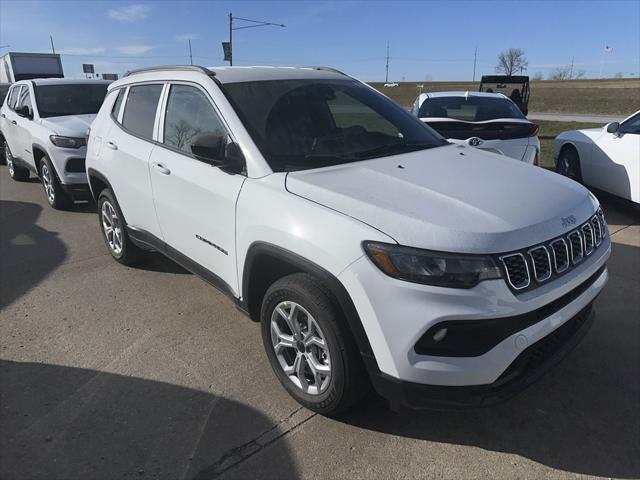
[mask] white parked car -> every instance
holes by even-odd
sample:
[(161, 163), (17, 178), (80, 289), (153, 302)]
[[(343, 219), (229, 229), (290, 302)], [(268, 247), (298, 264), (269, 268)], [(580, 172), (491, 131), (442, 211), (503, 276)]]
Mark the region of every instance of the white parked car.
[(280, 383), (298, 402), (318, 412), (334, 413), (356, 402), (370, 385), (393, 402), (419, 408), (433, 404), (484, 405), (506, 399), (535, 380), (582, 337), (593, 319), (592, 303), (607, 281), (606, 263), (611, 250), (606, 224), (597, 200), (586, 188), (564, 177), (467, 146), (451, 144), (385, 96), (348, 75), (326, 68), (231, 67), (209, 68), (186, 66), (138, 70), (113, 83), (90, 132), (86, 167), (106, 246), (115, 261), (133, 265), (146, 250), (160, 251), (226, 293), (253, 321), (260, 322), (266, 355)]
[(13, 84), (0, 110), (0, 152), (7, 164), (10, 176), (17, 181), (26, 181), (32, 172), (41, 179), (49, 205), (62, 209), (70, 207), (75, 199), (90, 199), (85, 167), (86, 143), (87, 131), (100, 107), (105, 96), (109, 82), (100, 80), (35, 79), (19, 81)]
[(640, 205), (640, 110), (623, 121), (610, 123), (601, 128), (576, 130), (562, 132), (556, 137), (554, 147), (554, 157), (556, 161), (556, 171), (577, 181), (628, 200)]
[(527, 163), (537, 165), (540, 151), (540, 143), (537, 135), (539, 127), (526, 119), (518, 106), (509, 98), (502, 94), (478, 92), (451, 91), (447, 92), (421, 93), (412, 106), (412, 113), (454, 143), (461, 143), (508, 156)]

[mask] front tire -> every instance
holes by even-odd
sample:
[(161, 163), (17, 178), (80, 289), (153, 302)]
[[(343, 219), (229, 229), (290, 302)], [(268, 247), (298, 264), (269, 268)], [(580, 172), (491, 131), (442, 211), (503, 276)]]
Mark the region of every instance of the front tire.
[(306, 408), (327, 415), (336, 414), (348, 408), (363, 397), (369, 388), (368, 378), (355, 343), (338, 307), (329, 292), (319, 280), (309, 274), (299, 273), (287, 276), (275, 282), (267, 291), (263, 300), (261, 312), (262, 337), (267, 356), (278, 380), (293, 398)]
[(48, 157), (44, 155), (40, 161), (40, 177), (45, 193), (46, 198), (51, 207), (60, 210), (67, 210), (73, 205), (73, 201), (69, 195), (63, 190), (52, 165)]
[(143, 257), (144, 252), (132, 242), (126, 231), (126, 225), (122, 214), (112, 192), (108, 189), (104, 189), (100, 194), (98, 200), (98, 207), (99, 223), (104, 242), (112, 257), (120, 263), (127, 266), (131, 266), (140, 262)]
[(561, 149), (556, 168), (556, 172), (577, 182), (582, 183), (582, 178), (580, 161), (578, 153), (573, 147), (568, 146)]
[(10, 177), (15, 181), (23, 182), (28, 180), (30, 175), (29, 170), (26, 168), (16, 165), (15, 160), (6, 141), (5, 141), (4, 145), (4, 149), (7, 166), (9, 173)]

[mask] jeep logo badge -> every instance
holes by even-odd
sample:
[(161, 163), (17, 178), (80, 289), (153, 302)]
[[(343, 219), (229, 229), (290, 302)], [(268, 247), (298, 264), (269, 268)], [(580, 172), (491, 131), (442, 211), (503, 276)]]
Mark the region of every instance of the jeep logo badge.
[(477, 137), (473, 137), (468, 140), (468, 144), (471, 146), (476, 147), (482, 144), (483, 143), (481, 139)]
[(571, 215), (567, 217), (561, 217), (561, 221), (562, 227), (569, 227), (576, 224), (576, 219), (574, 215)]

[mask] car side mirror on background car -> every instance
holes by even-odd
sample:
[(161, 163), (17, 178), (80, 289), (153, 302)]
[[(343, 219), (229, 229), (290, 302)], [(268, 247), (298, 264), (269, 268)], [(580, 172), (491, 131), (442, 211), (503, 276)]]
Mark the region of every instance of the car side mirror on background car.
[(227, 136), (211, 134), (204, 134), (196, 137), (191, 145), (191, 151), (196, 158), (202, 161), (230, 172), (237, 173), (242, 171), (244, 167), (244, 157), (239, 146), (235, 143), (227, 141)]
[(606, 125), (606, 131), (609, 133), (616, 133), (618, 132), (620, 127), (620, 123), (618, 122), (612, 122)]
[(20, 116), (21, 117), (27, 118), (31, 120), (33, 119), (33, 115), (30, 108), (26, 105), (19, 107), (15, 110), (16, 114)]

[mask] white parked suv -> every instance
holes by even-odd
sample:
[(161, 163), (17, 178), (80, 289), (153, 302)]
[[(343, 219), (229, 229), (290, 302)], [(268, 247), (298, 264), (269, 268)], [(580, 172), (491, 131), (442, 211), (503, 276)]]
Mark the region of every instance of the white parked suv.
[(22, 80), (13, 84), (0, 110), (0, 154), (6, 162), (10, 176), (17, 181), (26, 181), (32, 172), (41, 179), (47, 200), (52, 207), (62, 209), (69, 208), (75, 199), (90, 199), (85, 167), (86, 143), (87, 131), (104, 99), (109, 82), (99, 80), (47, 79)]
[(417, 408), (433, 405), (486, 405), (508, 398), (537, 378), (580, 339), (592, 321), (592, 303), (607, 281), (606, 262), (611, 249), (606, 224), (597, 199), (580, 184), (559, 175), (470, 147), (451, 144), (385, 96), (353, 78), (330, 68), (225, 67), (209, 68), (186, 66), (138, 70), (113, 83), (91, 130), (86, 165), (91, 189), (98, 204), (99, 225), (110, 254), (123, 265), (139, 261), (143, 250), (158, 250), (228, 294), (251, 319), (261, 323), (264, 347), (277, 378), (297, 401), (316, 412), (335, 413), (357, 401), (370, 385), (394, 403)]
[(501, 154), (531, 164), (538, 165), (540, 148), (540, 144), (537, 134), (540, 127), (526, 119), (520, 108), (513, 100), (500, 93), (493, 93), (461, 91), (422, 93), (416, 99), (412, 108), (412, 113), (453, 143), (460, 143)]

